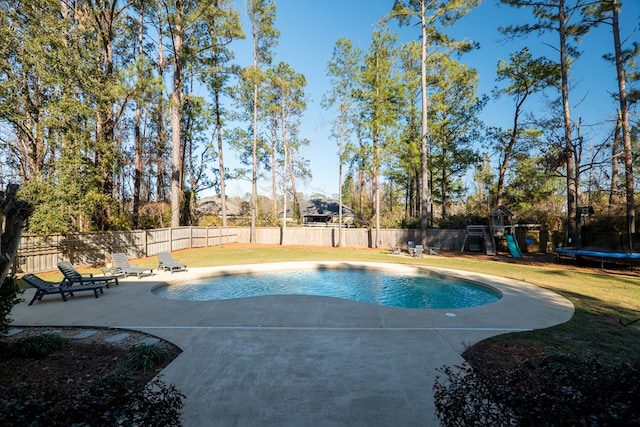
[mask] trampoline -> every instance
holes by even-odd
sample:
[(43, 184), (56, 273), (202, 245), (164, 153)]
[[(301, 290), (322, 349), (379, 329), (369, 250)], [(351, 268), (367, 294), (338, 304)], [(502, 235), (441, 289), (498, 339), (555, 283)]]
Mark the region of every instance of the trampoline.
[(601, 268), (603, 268), (605, 260), (619, 261), (640, 260), (640, 253), (636, 252), (612, 251), (608, 251), (600, 249), (592, 249), (586, 248), (582, 249), (562, 248), (556, 248), (555, 251), (558, 256), (562, 255), (572, 257), (578, 260), (580, 257), (593, 258), (600, 260), (601, 264)]

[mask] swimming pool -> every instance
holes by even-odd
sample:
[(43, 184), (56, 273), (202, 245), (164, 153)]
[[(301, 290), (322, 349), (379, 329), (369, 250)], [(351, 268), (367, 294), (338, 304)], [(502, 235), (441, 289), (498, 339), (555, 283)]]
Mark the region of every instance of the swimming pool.
[(501, 294), (492, 288), (461, 279), (454, 279), (430, 273), (409, 273), (391, 272), (365, 268), (347, 269), (342, 268), (332, 269), (331, 268), (244, 274), (234, 274), (203, 279), (187, 283), (166, 285), (155, 288), (152, 293), (165, 298), (198, 301), (222, 300), (272, 295), (309, 295), (341, 298), (359, 302), (393, 307), (427, 309), (449, 309), (475, 307), (492, 303), (500, 299)]

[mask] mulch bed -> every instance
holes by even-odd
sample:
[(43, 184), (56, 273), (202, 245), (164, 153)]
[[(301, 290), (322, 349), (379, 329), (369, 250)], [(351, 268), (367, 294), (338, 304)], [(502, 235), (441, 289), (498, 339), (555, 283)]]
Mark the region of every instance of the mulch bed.
[[(65, 390), (71, 393), (92, 380), (114, 372), (131, 347), (150, 336), (141, 332), (103, 329), (93, 329), (98, 332), (91, 337), (78, 340), (71, 338), (87, 330), (80, 328), (67, 328), (19, 327), (24, 331), (16, 335), (0, 337), (0, 389), (6, 389), (8, 385), (19, 383), (38, 384), (65, 384)], [(47, 332), (55, 332), (68, 339), (61, 348), (42, 360), (26, 359), (15, 355), (11, 350), (11, 344), (30, 335), (38, 335)], [(144, 373), (137, 373), (132, 377), (141, 383), (145, 384), (154, 377), (180, 353), (179, 349), (173, 345), (161, 340), (159, 344), (169, 351), (170, 356), (166, 362), (152, 370)], [(104, 338), (124, 332), (128, 333), (129, 337), (113, 343), (105, 343)]]

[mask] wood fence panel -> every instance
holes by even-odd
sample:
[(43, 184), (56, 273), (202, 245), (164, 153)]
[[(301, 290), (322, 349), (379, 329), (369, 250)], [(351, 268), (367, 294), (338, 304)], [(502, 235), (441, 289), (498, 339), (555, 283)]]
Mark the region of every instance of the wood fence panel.
[(311, 228), (287, 227), (284, 232), (283, 241), (283, 245), (294, 245), (317, 246), (327, 246), (331, 247), (335, 246), (333, 235), (333, 229), (329, 228)]
[[(87, 265), (97, 266), (111, 263), (110, 253), (124, 253), (130, 258), (136, 258), (156, 255), (158, 252), (185, 249), (193, 246), (194, 241), (203, 242), (204, 246), (212, 244), (208, 236), (215, 236), (212, 243), (221, 242), (237, 242), (238, 228), (218, 228), (190, 227), (181, 227), (174, 229), (143, 230), (108, 232), (74, 233), (66, 235), (58, 234), (41, 236), (26, 234), (22, 236), (20, 245), (13, 269), (14, 273), (37, 273), (56, 270), (58, 261), (68, 260), (74, 264), (82, 266)], [(194, 240), (194, 235), (203, 237)]]
[(371, 236), (368, 229), (354, 229), (350, 228), (348, 229), (343, 229), (343, 247), (364, 248), (371, 247)]
[(261, 244), (267, 244), (274, 245), (280, 244), (281, 231), (280, 227), (256, 227), (256, 243)]
[(40, 236), (23, 234), (18, 251), (18, 255), (14, 263), (16, 272), (26, 272), (43, 267), (55, 268), (56, 263), (61, 259), (63, 250), (62, 245), (64, 239), (64, 235), (58, 235)]
[[(103, 265), (111, 262), (109, 254), (117, 252), (125, 253), (129, 258), (153, 256), (162, 251), (174, 251), (188, 248), (214, 246), (232, 242), (249, 243), (250, 227), (181, 227), (152, 230), (84, 233), (42, 236), (30, 235), (23, 235), (14, 270), (21, 273), (34, 273), (57, 270), (56, 263), (63, 259), (67, 259), (76, 265)], [(337, 245), (339, 229), (330, 227), (287, 227), (284, 233), (284, 245), (333, 246)], [(459, 251), (464, 242), (465, 230), (434, 230), (427, 230), (427, 246), (439, 246), (442, 250)], [(407, 242), (411, 240), (417, 243), (421, 241), (422, 231), (411, 229), (382, 229), (379, 236), (383, 248), (389, 248), (399, 243), (406, 250)], [(342, 233), (342, 247), (367, 248), (372, 247), (372, 231), (367, 229), (343, 228)], [(281, 229), (277, 227), (257, 227), (256, 232), (256, 243), (278, 245), (281, 239)]]
[(66, 257), (72, 264), (85, 265), (99, 265), (104, 264), (110, 252), (106, 248), (110, 247), (113, 240), (113, 233), (103, 232), (95, 232), (91, 233), (75, 233), (67, 235), (67, 249), (65, 252)]
[(218, 246), (227, 243), (225, 238), (227, 233), (229, 233), (231, 229), (227, 228), (226, 229), (220, 228), (207, 228), (207, 231), (205, 245), (208, 246)]
[(189, 249), (191, 246), (191, 227), (186, 227), (182, 228), (171, 228), (171, 251), (175, 251), (185, 249)]
[(440, 230), (434, 229), (428, 231), (428, 247), (436, 247), (448, 251), (460, 251), (464, 243), (466, 235), (466, 230)]
[(148, 256), (155, 255), (160, 252), (171, 252), (171, 237), (172, 233), (170, 228), (164, 228), (166, 229), (148, 230), (146, 231), (147, 237), (146, 241), (146, 245), (144, 253)]
[(207, 228), (207, 233), (206, 246), (216, 246), (239, 241), (238, 234), (239, 236), (238, 228), (234, 227), (222, 227), (218, 228)]
[(208, 246), (208, 232), (207, 227), (191, 227), (191, 240), (190, 244), (191, 248), (200, 248)]
[(240, 243), (249, 243), (250, 241), (250, 231), (249, 227), (238, 227), (237, 230), (237, 242)]
[(110, 239), (107, 237), (104, 242), (103, 251), (107, 254), (106, 259), (110, 253), (124, 253), (131, 258), (138, 258), (146, 255), (146, 232), (143, 230), (136, 230), (132, 231), (116, 231), (110, 233)]
[(411, 240), (409, 232), (413, 230), (403, 229), (386, 229), (381, 231), (382, 248), (394, 248), (398, 246), (406, 250), (409, 239)]
[(65, 236), (60, 234), (41, 236), (24, 234), (21, 239), (18, 255), (14, 263), (14, 269), (16, 273), (23, 273), (35, 271), (46, 271), (55, 270), (59, 261), (64, 259), (64, 253), (66, 246), (66, 241)]

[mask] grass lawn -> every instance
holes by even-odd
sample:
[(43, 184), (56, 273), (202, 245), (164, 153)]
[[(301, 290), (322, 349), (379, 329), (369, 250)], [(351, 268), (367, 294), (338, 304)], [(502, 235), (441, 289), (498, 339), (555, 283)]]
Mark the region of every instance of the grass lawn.
[[(449, 253), (444, 256), (425, 256), (421, 259), (402, 256), (391, 256), (388, 249), (358, 249), (229, 244), (222, 246), (173, 252), (173, 258), (192, 267), (312, 260), (317, 261), (341, 260), (397, 263), (432, 266), (478, 272), (521, 280), (556, 292), (570, 299), (575, 306), (575, 315), (569, 322), (547, 329), (523, 333), (503, 335), (492, 339), (508, 342), (514, 338), (534, 341), (553, 351), (573, 353), (580, 357), (594, 356), (610, 362), (640, 360), (640, 321), (624, 327), (620, 322), (628, 323), (640, 317), (640, 277), (617, 272), (613, 274), (594, 269), (578, 269), (568, 265), (530, 264), (491, 261), (466, 257), (456, 257), (456, 253)], [(154, 267), (158, 264), (156, 256), (132, 261), (133, 265)], [(61, 274), (55, 272), (39, 275), (49, 280), (61, 280)], [(78, 269), (83, 273), (100, 273), (99, 268), (89, 269)]]

